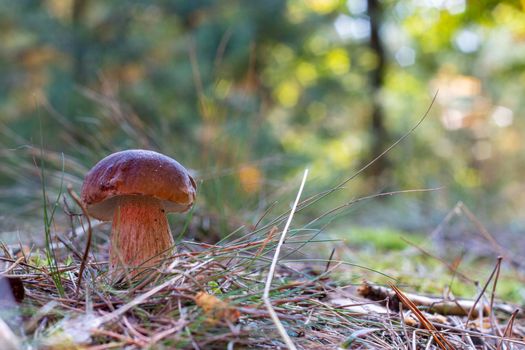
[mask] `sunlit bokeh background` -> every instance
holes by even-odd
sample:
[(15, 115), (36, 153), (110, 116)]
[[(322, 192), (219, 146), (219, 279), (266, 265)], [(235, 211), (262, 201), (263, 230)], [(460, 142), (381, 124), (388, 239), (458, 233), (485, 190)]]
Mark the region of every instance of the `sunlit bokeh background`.
[[(405, 194), (369, 201), (342, 211), (336, 218), (339, 224), (388, 225), (404, 230), (431, 231), (460, 200), (486, 225), (500, 232), (522, 232), (525, 215), (525, 153), (524, 149), (525, 121), (525, 7), (524, 1), (408, 0), (399, 1), (359, 0), (177, 1), (19, 0), (0, 2), (0, 157), (0, 230), (24, 235), (40, 222), (42, 203), (41, 164), (45, 165), (45, 185), (51, 202), (56, 198), (62, 181), (79, 190), (84, 173), (101, 157), (124, 148), (156, 149), (175, 158), (192, 171), (199, 182), (199, 200), (195, 214), (209, 219), (218, 237), (241, 225), (254, 225), (276, 201), (275, 213), (280, 213), (294, 197), (303, 169), (311, 169), (306, 196), (332, 188), (356, 172), (414, 126), (437, 96), (427, 118), (408, 138), (336, 193), (304, 212), (311, 219), (349, 200), (379, 192), (443, 187), (439, 191)], [(209, 228), (209, 220), (197, 224)]]

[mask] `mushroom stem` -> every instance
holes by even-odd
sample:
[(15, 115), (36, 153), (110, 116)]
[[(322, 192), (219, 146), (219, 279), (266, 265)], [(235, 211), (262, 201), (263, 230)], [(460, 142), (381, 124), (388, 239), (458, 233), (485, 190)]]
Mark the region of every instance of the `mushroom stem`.
[(116, 277), (127, 269), (133, 269), (130, 276), (135, 276), (145, 268), (156, 265), (163, 258), (174, 243), (166, 217), (165, 211), (160, 201), (154, 198), (142, 196), (123, 196), (118, 198), (118, 204), (114, 211), (110, 252), (110, 274)]

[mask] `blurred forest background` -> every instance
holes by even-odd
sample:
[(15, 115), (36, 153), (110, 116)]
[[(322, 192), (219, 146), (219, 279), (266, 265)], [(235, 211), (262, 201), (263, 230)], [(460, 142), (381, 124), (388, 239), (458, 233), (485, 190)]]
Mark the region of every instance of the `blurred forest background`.
[(106, 154), (128, 148), (150, 148), (172, 156), (192, 171), (199, 182), (198, 212), (217, 218), (219, 235), (244, 223), (254, 224), (276, 200), (285, 209), (297, 189), (300, 174), (307, 166), (311, 172), (305, 191), (310, 195), (332, 188), (358, 170), (414, 126), (438, 94), (427, 119), (410, 137), (343, 188), (306, 212), (311, 218), (355, 198), (385, 191), (444, 187), (438, 191), (398, 195), (342, 210), (337, 217), (340, 223), (387, 225), (407, 231), (428, 230), (436, 226), (458, 201), (463, 201), (486, 225), (506, 231), (522, 232), (525, 228), (525, 153), (524, 149), (525, 117), (525, 1), (410, 0), (353, 0), (179, 1), (21, 0), (0, 2), (0, 231), (31, 232), (22, 228), (39, 222), (42, 211), (41, 159), (46, 164), (45, 186), (52, 201), (62, 183), (72, 183), (77, 192), (87, 170)]

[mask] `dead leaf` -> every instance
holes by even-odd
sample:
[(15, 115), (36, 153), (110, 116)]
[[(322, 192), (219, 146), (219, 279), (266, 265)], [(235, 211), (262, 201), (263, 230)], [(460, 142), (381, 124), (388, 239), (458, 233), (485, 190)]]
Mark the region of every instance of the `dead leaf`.
[(196, 304), (203, 309), (205, 313), (208, 317), (211, 323), (215, 323), (225, 321), (233, 323), (237, 322), (240, 316), (239, 310), (213, 295), (211, 295), (205, 292), (200, 292), (196, 295), (195, 300)]

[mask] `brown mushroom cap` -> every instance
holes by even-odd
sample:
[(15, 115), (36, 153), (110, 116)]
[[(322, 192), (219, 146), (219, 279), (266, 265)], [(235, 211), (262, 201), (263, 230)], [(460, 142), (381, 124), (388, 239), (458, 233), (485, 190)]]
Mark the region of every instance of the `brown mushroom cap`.
[(183, 212), (191, 207), (195, 198), (196, 185), (194, 180), (183, 166), (173, 159), (154, 151), (142, 150), (126, 150), (109, 155), (97, 163), (86, 175), (81, 190), (81, 198), (90, 215), (101, 220), (111, 220), (119, 196), (148, 196), (160, 200), (166, 212)]

